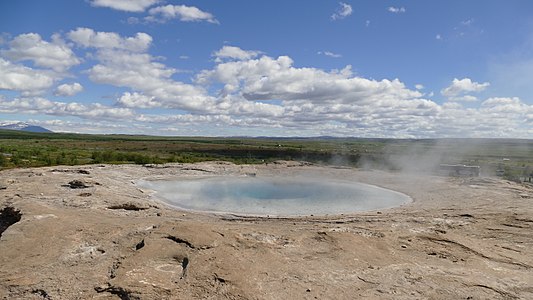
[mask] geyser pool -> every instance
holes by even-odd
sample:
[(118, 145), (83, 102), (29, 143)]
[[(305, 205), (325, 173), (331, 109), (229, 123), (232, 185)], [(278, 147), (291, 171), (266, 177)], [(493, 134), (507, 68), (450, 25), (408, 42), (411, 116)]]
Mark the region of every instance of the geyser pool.
[(356, 182), (318, 178), (290, 177), (233, 177), (221, 176), (204, 178), (184, 178), (173, 180), (162, 180), (152, 181), (142, 180), (136, 183), (141, 187), (153, 190), (158, 198), (173, 206), (194, 211), (219, 212), (249, 215), (266, 215), (289, 216), (338, 214), (374, 210), (394, 207), (409, 202), (411, 198), (401, 193), (371, 185)]

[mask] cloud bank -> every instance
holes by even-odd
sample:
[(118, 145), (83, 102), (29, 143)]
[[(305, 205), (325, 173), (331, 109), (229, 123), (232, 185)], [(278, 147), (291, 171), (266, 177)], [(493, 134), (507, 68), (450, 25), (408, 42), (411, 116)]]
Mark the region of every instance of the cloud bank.
[[(41, 121), (53, 130), (62, 131), (107, 132), (196, 135), (240, 135), (317, 136), (321, 135), (375, 137), (417, 138), (426, 137), (533, 137), (533, 107), (517, 97), (480, 97), (490, 86), (490, 82), (477, 82), (470, 78), (454, 79), (441, 90), (441, 95), (448, 100), (441, 104), (432, 99), (432, 94), (425, 94), (422, 83), (410, 88), (399, 78), (370, 79), (353, 73), (351, 65), (332, 70), (297, 65), (290, 56), (270, 56), (259, 50), (248, 50), (226, 45), (212, 52), (212, 66), (196, 72), (189, 83), (176, 79), (177, 70), (165, 64), (163, 59), (150, 54), (153, 39), (149, 34), (141, 32), (127, 36), (85, 28), (77, 28), (61, 36), (56, 34), (48, 41), (35, 34), (22, 34), (8, 41), (0, 51), (0, 89), (11, 92), (0, 97), (0, 113), (56, 116), (55, 120)], [(118, 91), (107, 104), (98, 98), (82, 101), (75, 98), (86, 93), (87, 85), (82, 79), (93, 85), (113, 86)], [(70, 73), (73, 66), (78, 66), (82, 60), (75, 55), (73, 48), (87, 58), (80, 73)], [(462, 102), (473, 101), (467, 107)], [(54, 95), (67, 98), (53, 99)]]

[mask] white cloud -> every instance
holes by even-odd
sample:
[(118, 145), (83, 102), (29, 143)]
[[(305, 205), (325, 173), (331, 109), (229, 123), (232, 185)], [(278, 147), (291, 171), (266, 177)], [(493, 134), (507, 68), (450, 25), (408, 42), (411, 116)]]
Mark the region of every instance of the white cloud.
[(460, 96), (452, 96), (448, 97), (448, 100), (454, 102), (474, 102), (478, 101), (478, 98), (476, 96), (468, 95), (464, 95)]
[(486, 100), (482, 102), (482, 108), (485, 112), (498, 113), (511, 113), (521, 115), (529, 113), (533, 113), (533, 106), (530, 106), (524, 103), (517, 97), (508, 98), (500, 97), (494, 97)]
[(84, 47), (90, 47), (104, 49), (122, 49), (135, 52), (145, 52), (150, 46), (152, 41), (152, 37), (145, 33), (138, 33), (133, 37), (128, 37), (124, 38), (114, 32), (96, 32), (89, 28), (78, 28), (75, 30), (71, 31), (66, 35), (77, 44)]
[(95, 134), (111, 134), (119, 132), (123, 133), (138, 134), (142, 133), (151, 134), (156, 130), (160, 135), (161, 130), (150, 127), (146, 124), (133, 121), (129, 122), (126, 120), (120, 120), (120, 123), (112, 119), (99, 119), (97, 123), (88, 118), (64, 120), (59, 116), (55, 119), (40, 120), (36, 118), (27, 120), (28, 123), (42, 126), (56, 132), (84, 133)]
[(68, 33), (69, 37), (82, 46), (97, 48), (94, 58), (99, 62), (88, 70), (89, 79), (96, 83), (128, 88), (132, 89), (134, 93), (125, 94), (117, 100), (117, 105), (131, 107), (138, 105), (143, 108), (149, 106), (207, 112), (215, 106), (215, 98), (210, 96), (203, 88), (174, 80), (170, 77), (175, 74), (178, 70), (166, 66), (151, 55), (143, 52), (149, 47), (152, 39), (148, 34), (139, 33), (134, 37), (125, 38), (113, 32), (95, 32), (91, 29), (85, 28), (79, 28)]
[(91, 119), (130, 120), (135, 114), (133, 110), (126, 108), (109, 107), (98, 103), (93, 103), (88, 105), (75, 102), (59, 102), (51, 101), (45, 98), (35, 97), (33, 98), (18, 98), (8, 101), (0, 99), (0, 112), (7, 113), (41, 114), (60, 116), (72, 116)]
[(440, 40), (442, 40), (443, 39), (441, 35), (439, 34), (438, 33), (435, 37), (435, 39)]
[(219, 24), (218, 20), (210, 13), (201, 10), (196, 7), (192, 6), (178, 5), (169, 5), (164, 6), (160, 6), (149, 9), (149, 16), (146, 17), (145, 20), (151, 22), (165, 22), (172, 19), (178, 19), (184, 22), (198, 22), (205, 21), (210, 23)]
[(88, 119), (70, 120), (58, 119), (62, 116), (59, 116), (55, 119), (40, 120), (36, 118), (27, 120), (27, 123), (42, 126), (55, 132), (89, 133), (98, 134), (114, 133), (118, 132), (138, 134), (142, 130), (142, 126), (136, 126), (136, 124), (126, 123), (119, 123), (114, 120), (108, 120), (102, 119), (97, 122), (92, 121)]
[(342, 56), (341, 54), (337, 54), (329, 51), (318, 51), (320, 52), (316, 52), (318, 53), (316, 54), (323, 55), (334, 58), (341, 58)]
[[(140, 92), (149, 97), (154, 97), (151, 106), (155, 106), (157, 104), (161, 107), (206, 111), (213, 105), (214, 101), (202, 88), (172, 80), (171, 77), (177, 70), (169, 68), (163, 64), (154, 60), (151, 55), (142, 53), (134, 53), (121, 50), (102, 50), (97, 53), (97, 58), (101, 62), (88, 70), (89, 78), (96, 83), (104, 84), (108, 84), (120, 87), (126, 87)], [(123, 104), (127, 102), (118, 102)]]
[(457, 102), (447, 102), (443, 104), (442, 103), (442, 108), (445, 109), (462, 109), (463, 107), (463, 105), (461, 103)]
[(106, 7), (118, 10), (130, 12), (142, 12), (149, 7), (161, 1), (159, 0), (91, 0), (91, 5), (98, 7)]
[(420, 84), (416, 84), (415, 87), (417, 90), (421, 90), (425, 88), (424, 85)]
[(494, 107), (504, 105), (517, 105), (521, 104), (521, 102), (519, 98), (515, 97), (511, 98), (498, 97), (494, 97), (486, 100), (482, 103), (483, 106), (488, 107)]
[(238, 118), (242, 116), (248, 116), (253, 119), (269, 118), (276, 117), (282, 117), (286, 110), (281, 106), (265, 103), (247, 100), (241, 95), (226, 95), (220, 98), (216, 106), (216, 112), (220, 114), (227, 114), (234, 118)]
[(391, 81), (387, 80), (378, 81), (352, 76), (351, 65), (343, 69), (329, 72), (313, 68), (294, 68), (292, 59), (286, 56), (281, 56), (276, 59), (266, 56), (260, 58), (252, 60), (228, 62), (219, 64), (212, 70), (201, 72), (197, 77), (197, 82), (205, 84), (213, 80), (224, 83), (224, 93), (241, 92), (248, 100), (264, 100), (273, 99), (296, 100), (305, 100), (313, 102), (326, 102), (330, 101), (347, 102), (360, 102), (383, 101), (392, 97), (398, 97), (402, 99), (421, 97), (420, 92), (407, 90), (402, 82), (396, 79)]
[(73, 96), (77, 94), (82, 91), (83, 91), (83, 86), (76, 82), (75, 83), (69, 84), (62, 84), (57, 87), (55, 93), (53, 93), (57, 96)]
[(473, 82), (470, 78), (466, 78), (460, 79), (454, 78), (451, 85), (441, 91), (441, 94), (447, 97), (455, 97), (466, 93), (479, 92), (484, 91), (491, 84), (487, 82), (481, 83)]
[(140, 93), (135, 92), (133, 93), (125, 92), (121, 97), (117, 99), (117, 104), (118, 104), (124, 107), (135, 108), (152, 108), (161, 106), (161, 104), (154, 101), (155, 97), (146, 96)]
[(139, 18), (135, 17), (129, 17), (126, 19), (126, 23), (132, 25), (139, 24), (140, 22)]
[(41, 113), (53, 107), (54, 107), (54, 103), (44, 98), (36, 97), (34, 98), (16, 98), (12, 100), (8, 100), (0, 99), (0, 111), (5, 112), (18, 112), (37, 113), (37, 112)]
[(393, 6), (387, 8), (387, 9), (389, 12), (398, 14), (399, 13), (405, 13), (406, 11), (407, 10), (403, 7), (391, 7)]
[[(256, 127), (269, 128), (274, 132), (279, 128), (283, 128), (283, 134), (311, 135), (332, 134), (337, 135), (387, 137), (477, 137), (506, 136), (506, 127), (518, 128), (514, 135), (526, 135), (525, 128), (533, 109), (517, 99), (509, 102), (492, 100), (484, 103), (481, 108), (463, 108), (460, 103), (450, 102), (440, 105), (430, 100), (422, 98), (423, 94), (415, 90), (407, 89), (403, 83), (397, 79), (391, 80), (384, 79), (379, 81), (353, 76), (348, 67), (340, 71), (328, 72), (313, 68), (295, 68), (291, 58), (282, 56), (277, 58), (263, 56), (255, 59), (219, 63), (212, 69), (201, 72), (196, 79), (198, 83), (208, 85), (212, 82), (223, 85), (221, 95), (226, 95), (218, 102), (216, 114), (228, 113), (223, 124), (245, 129)], [(474, 96), (464, 95), (467, 92), (481, 91), (489, 85), (465, 80), (456, 80), (455, 86), (447, 91), (458, 90), (455, 101), (478, 100)], [(274, 99), (282, 102), (278, 105), (273, 105), (262, 107), (257, 105)], [(517, 121), (507, 121), (507, 117)], [(492, 103), (496, 107), (488, 107)], [(498, 120), (495, 125), (494, 118)]]
[[(245, 129), (254, 127), (286, 129), (285, 134), (289, 132), (309, 132), (312, 136), (321, 133), (330, 135), (332, 129), (341, 134), (356, 135), (357, 128), (365, 128), (369, 136), (380, 130), (409, 126), (403, 133), (396, 129), (395, 134), (409, 136), (415, 134), (417, 126), (433, 126), (431, 118), (435, 118), (442, 109), (434, 102), (420, 98), (420, 92), (408, 90), (398, 79), (376, 81), (353, 76), (348, 66), (342, 70), (328, 72), (312, 68), (296, 68), (292, 66), (292, 59), (283, 56), (276, 59), (266, 56), (260, 58), (241, 61), (220, 62), (213, 70), (205, 70), (197, 76), (197, 82), (206, 85), (214, 82), (225, 85), (216, 105), (209, 110), (209, 116), (227, 116), (223, 118), (217, 118), (216, 122)], [(176, 119), (143, 116), (145, 122), (171, 121)], [(266, 103), (257, 101), (273, 99), (282, 100), (280, 105)]]
[(19, 35), (9, 42), (9, 49), (1, 51), (1, 54), (5, 57), (13, 61), (32, 61), (37, 66), (52, 69), (57, 72), (63, 72), (67, 70), (71, 67), (80, 63), (80, 61), (69, 47), (63, 41), (58, 35), (52, 36), (52, 42), (43, 41), (39, 34), (33, 33), (29, 33)]
[(217, 51), (212, 55), (216, 57), (216, 62), (221, 62), (225, 59), (244, 60), (248, 60), (257, 57), (257, 56), (262, 53), (260, 51), (242, 50), (241, 48), (232, 46), (224, 46), (219, 50)]
[(352, 6), (343, 2), (339, 2), (339, 7), (336, 12), (332, 15), (331, 14), (331, 19), (334, 20), (338, 20), (343, 19), (351, 15), (353, 11)]
[(51, 87), (57, 79), (55, 75), (48, 71), (34, 69), (24, 66), (12, 63), (4, 59), (0, 58), (0, 90), (8, 90), (20, 92), (25, 95), (35, 95), (43, 93), (47, 89)]
[(103, 83), (126, 87), (139, 88), (157, 88), (160, 84), (161, 80), (170, 78), (177, 70), (169, 68), (163, 64), (155, 61), (151, 55), (144, 53), (134, 53), (121, 50), (102, 50), (96, 55), (100, 63), (93, 66), (88, 72), (90, 79), (98, 83)]

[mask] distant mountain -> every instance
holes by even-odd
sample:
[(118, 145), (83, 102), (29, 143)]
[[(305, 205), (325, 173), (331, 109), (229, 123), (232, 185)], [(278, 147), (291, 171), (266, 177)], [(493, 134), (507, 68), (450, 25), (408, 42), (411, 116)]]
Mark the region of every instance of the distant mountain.
[(17, 130), (29, 132), (51, 133), (52, 131), (40, 126), (31, 125), (27, 123), (23, 122), (12, 123), (0, 122), (0, 129)]

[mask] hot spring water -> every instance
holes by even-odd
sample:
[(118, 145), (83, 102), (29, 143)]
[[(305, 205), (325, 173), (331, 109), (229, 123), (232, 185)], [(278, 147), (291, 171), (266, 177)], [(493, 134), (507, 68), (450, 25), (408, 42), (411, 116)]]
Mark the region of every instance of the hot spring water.
[(138, 186), (156, 191), (157, 197), (171, 205), (181, 208), (198, 211), (235, 213), (236, 214), (288, 216), (338, 214), (374, 210), (395, 207), (410, 201), (410, 197), (400, 193), (375, 186), (356, 182), (315, 178), (281, 177), (222, 177), (188, 178), (176, 180), (139, 181)]

